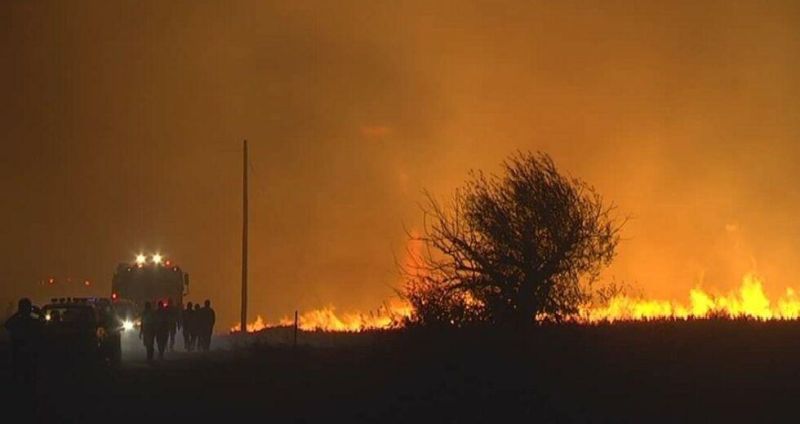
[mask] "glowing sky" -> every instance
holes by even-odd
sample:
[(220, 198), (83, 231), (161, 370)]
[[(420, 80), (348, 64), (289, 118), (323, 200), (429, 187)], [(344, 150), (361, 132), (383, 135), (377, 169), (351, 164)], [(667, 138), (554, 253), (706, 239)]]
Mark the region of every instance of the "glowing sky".
[(548, 151), (563, 170), (588, 181), (630, 217), (616, 263), (606, 275), (635, 285), (650, 296), (683, 299), (694, 284), (726, 290), (736, 287), (745, 271), (755, 271), (765, 279), (768, 291), (800, 286), (800, 166), (800, 5), (796, 2), (571, 2), (317, 2), (5, 1), (0, 4), (0, 178), (2, 238), (0, 245), (0, 301), (23, 295), (48, 275), (93, 279), (99, 291), (107, 290), (116, 262), (133, 259), (138, 251), (160, 250), (192, 273), (192, 299), (212, 298), (224, 323), (238, 318), (241, 138), (252, 141), (251, 311), (274, 319), (292, 312), (332, 304), (343, 310), (375, 308), (399, 283), (394, 258), (403, 254), (404, 229), (417, 227), (422, 188), (444, 196), (463, 181), (468, 168), (493, 170), (514, 149)]

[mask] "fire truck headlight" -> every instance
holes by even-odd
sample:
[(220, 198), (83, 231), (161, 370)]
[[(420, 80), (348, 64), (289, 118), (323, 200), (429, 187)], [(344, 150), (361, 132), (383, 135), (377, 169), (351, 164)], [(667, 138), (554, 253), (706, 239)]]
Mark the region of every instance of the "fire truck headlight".
[(125, 322), (124, 320), (122, 327), (124, 331), (129, 331), (133, 329), (134, 327), (134, 323), (130, 321), (126, 320)]
[(139, 265), (143, 265), (146, 261), (146, 256), (143, 254), (138, 254), (136, 257), (136, 263)]
[(160, 254), (155, 254), (152, 256), (152, 260), (154, 264), (159, 264), (161, 263), (163, 258), (162, 257)]

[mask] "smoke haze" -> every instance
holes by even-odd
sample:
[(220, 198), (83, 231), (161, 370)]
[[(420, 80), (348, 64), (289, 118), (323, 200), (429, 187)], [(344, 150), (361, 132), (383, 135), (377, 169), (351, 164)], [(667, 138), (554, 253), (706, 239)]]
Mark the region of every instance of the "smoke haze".
[(695, 284), (724, 291), (737, 287), (744, 272), (755, 271), (766, 280), (768, 292), (799, 286), (800, 192), (800, 146), (800, 5), (795, 2), (528, 2), (304, 2), (10, 1), (0, 4), (0, 131), (3, 149), (0, 159), (3, 235), (0, 245), (0, 300), (30, 294), (48, 276), (92, 279), (98, 292), (107, 294), (115, 265), (141, 252), (161, 251), (192, 274), (191, 300), (213, 299), (223, 324), (238, 319), (241, 212), (241, 139), (251, 144), (251, 314), (273, 318), (333, 303), (340, 310), (374, 309), (400, 285), (394, 257), (403, 255), (406, 228), (419, 227), (422, 188), (444, 197), (463, 182), (470, 168), (492, 171), (514, 150), (541, 150), (551, 154), (561, 169), (594, 185), (628, 222), (617, 260), (605, 277), (630, 282), (650, 296), (682, 299)]

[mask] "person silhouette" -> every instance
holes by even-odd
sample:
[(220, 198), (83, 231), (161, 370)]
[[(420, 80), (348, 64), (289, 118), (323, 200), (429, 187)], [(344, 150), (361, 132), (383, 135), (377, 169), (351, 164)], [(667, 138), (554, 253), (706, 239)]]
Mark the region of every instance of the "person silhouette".
[(193, 323), (192, 324), (193, 307), (193, 303), (188, 301), (185, 310), (183, 310), (181, 318), (181, 329), (183, 337), (184, 343), (184, 349), (187, 351), (191, 351), (192, 349), (191, 343)]
[(10, 335), (13, 381), (19, 385), (31, 386), (35, 384), (37, 369), (37, 362), (43, 330), (43, 324), (40, 319), (34, 317), (32, 313), (34, 309), (31, 301), (27, 298), (21, 298), (18, 303), (18, 310), (5, 322), (4, 326)]
[(147, 359), (149, 363), (153, 360), (154, 352), (154, 345), (156, 333), (156, 317), (150, 302), (145, 302), (144, 309), (142, 315), (139, 338), (142, 339), (147, 352)]
[(201, 344), (202, 350), (207, 351), (210, 349), (210, 344), (215, 322), (215, 313), (211, 306), (210, 300), (205, 300), (204, 306), (201, 310)]
[(169, 339), (169, 343), (168, 347), (170, 352), (174, 351), (174, 347), (178, 323), (179, 321), (180, 308), (174, 304), (173, 298), (169, 298), (166, 304), (167, 320), (168, 318), (167, 325)]
[(192, 315), (191, 322), (191, 332), (190, 349), (193, 350), (196, 348), (200, 350), (202, 346), (199, 340), (201, 336), (202, 330), (202, 318), (201, 307), (199, 303), (195, 303)]
[(155, 336), (158, 352), (159, 359), (163, 359), (165, 350), (166, 350), (169, 337), (170, 323), (170, 319), (168, 307), (163, 301), (159, 301), (157, 309), (155, 312), (156, 321)]

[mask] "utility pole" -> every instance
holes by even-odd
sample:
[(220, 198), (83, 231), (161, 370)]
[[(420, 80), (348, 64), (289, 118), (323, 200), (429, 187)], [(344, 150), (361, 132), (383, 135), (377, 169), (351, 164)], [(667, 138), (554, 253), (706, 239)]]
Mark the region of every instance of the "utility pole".
[(242, 268), (241, 309), (241, 330), (243, 334), (247, 331), (247, 300), (248, 254), (248, 153), (247, 140), (244, 140), (243, 161), (243, 221), (242, 244)]

